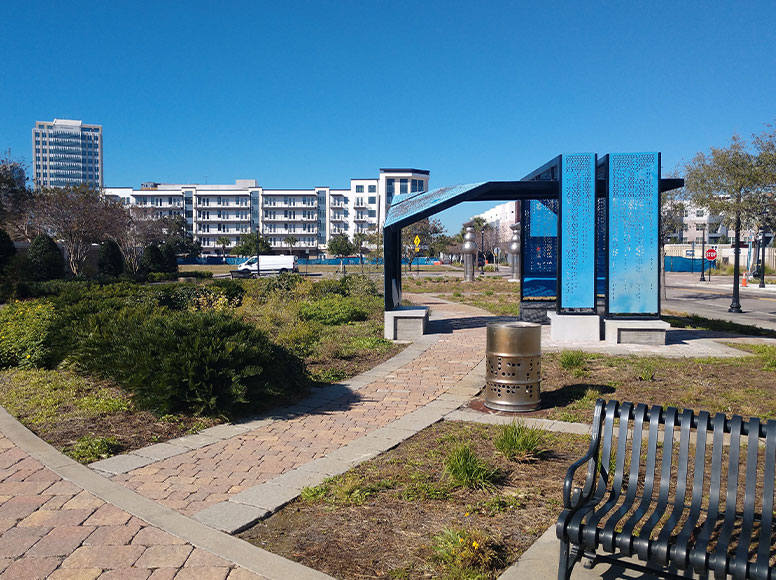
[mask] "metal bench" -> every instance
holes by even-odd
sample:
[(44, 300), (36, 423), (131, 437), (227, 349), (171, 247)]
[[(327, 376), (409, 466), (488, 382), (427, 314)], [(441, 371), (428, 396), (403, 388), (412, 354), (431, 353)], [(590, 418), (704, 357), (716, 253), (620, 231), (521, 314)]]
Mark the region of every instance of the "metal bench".
[[(558, 579), (568, 580), (575, 563), (584, 557), (589, 568), (597, 561), (604, 561), (670, 578), (680, 578), (692, 573), (717, 578), (776, 580), (776, 570), (769, 563), (776, 550), (774, 539), (774, 488), (776, 456), (776, 421), (744, 420), (739, 416), (698, 412), (623, 402), (598, 400), (595, 407), (590, 447), (586, 455), (569, 468), (563, 488), (564, 507), (555, 528), (561, 542)], [(580, 488), (574, 485), (575, 472), (586, 463), (588, 471)]]

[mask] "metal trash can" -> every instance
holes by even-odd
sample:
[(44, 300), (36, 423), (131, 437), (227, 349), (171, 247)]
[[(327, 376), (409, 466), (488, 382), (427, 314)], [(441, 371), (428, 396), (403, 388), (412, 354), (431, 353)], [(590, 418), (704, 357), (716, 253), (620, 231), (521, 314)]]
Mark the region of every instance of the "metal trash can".
[(487, 324), (486, 361), (486, 383), (485, 406), (493, 410), (513, 412), (522, 412), (536, 410), (540, 405), (541, 357), (541, 325), (527, 322), (496, 322)]

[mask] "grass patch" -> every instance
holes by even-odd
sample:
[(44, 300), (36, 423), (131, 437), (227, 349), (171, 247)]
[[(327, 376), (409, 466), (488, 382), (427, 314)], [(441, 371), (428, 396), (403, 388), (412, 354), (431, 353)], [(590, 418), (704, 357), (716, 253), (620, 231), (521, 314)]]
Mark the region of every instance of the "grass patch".
[(683, 313), (670, 312), (661, 316), (661, 320), (668, 322), (672, 327), (679, 328), (689, 328), (701, 330), (727, 332), (729, 333), (776, 338), (776, 331), (732, 322), (724, 320), (711, 319), (695, 315), (691, 315)]
[(586, 361), (586, 354), (580, 350), (563, 350), (560, 354), (558, 361), (561, 368), (568, 370), (583, 369)]
[(518, 421), (513, 421), (511, 424), (503, 425), (498, 435), (494, 441), (495, 447), (507, 458), (514, 461), (530, 461), (538, 459), (546, 450), (545, 445), (545, 432), (539, 429), (527, 426), (523, 423)]
[(447, 528), (433, 538), (433, 550), (435, 560), (440, 563), (445, 570), (446, 577), (463, 580), (485, 580), (491, 577), (490, 573), (500, 567), (502, 559), (503, 546), (499, 539), (488, 535), (480, 529), (455, 529)]
[(468, 443), (458, 443), (448, 454), (445, 460), (445, 473), (458, 485), (469, 488), (482, 489), (488, 489), (493, 487), (504, 477), (498, 468), (491, 465), (476, 454)]

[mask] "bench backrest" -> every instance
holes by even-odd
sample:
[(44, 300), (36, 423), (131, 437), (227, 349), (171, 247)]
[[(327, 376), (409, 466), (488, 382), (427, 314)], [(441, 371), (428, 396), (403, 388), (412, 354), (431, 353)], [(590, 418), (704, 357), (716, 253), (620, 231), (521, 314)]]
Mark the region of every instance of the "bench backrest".
[[(629, 497), (635, 495), (637, 487), (642, 503), (645, 497), (664, 509), (672, 505), (672, 512), (689, 511), (690, 522), (705, 512), (706, 522), (694, 541), (705, 551), (716, 525), (718, 535), (716, 550), (726, 554), (735, 525), (738, 538), (735, 554), (745, 561), (752, 542), (757, 544), (757, 565), (767, 564), (770, 553), (774, 503), (774, 481), (776, 477), (776, 421), (770, 420), (764, 423), (758, 418), (743, 419), (736, 414), (729, 418), (720, 413), (711, 416), (707, 411), (678, 410), (672, 406), (666, 408), (598, 399), (595, 409), (591, 445), (599, 459), (588, 464), (588, 482), (593, 483), (592, 475), (597, 478), (593, 492), (595, 498), (603, 498), (607, 489), (617, 494), (626, 486)], [(678, 532), (681, 543), (684, 530), (679, 532), (677, 516), (671, 529), (662, 528), (661, 535), (667, 539)], [(659, 517), (653, 517), (645, 524), (654, 527)], [(692, 526), (687, 526), (685, 545), (692, 531)], [(642, 527), (640, 534), (651, 533)], [(626, 498), (634, 505), (635, 497)], [(659, 490), (654, 488), (659, 476)], [(754, 527), (759, 520), (759, 533)]]

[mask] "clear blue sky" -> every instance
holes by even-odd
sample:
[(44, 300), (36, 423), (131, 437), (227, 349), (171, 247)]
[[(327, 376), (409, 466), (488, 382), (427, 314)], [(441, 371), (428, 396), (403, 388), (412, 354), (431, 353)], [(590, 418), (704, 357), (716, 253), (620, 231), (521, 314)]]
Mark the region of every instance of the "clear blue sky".
[[(255, 178), (265, 187), (349, 186), (349, 178), (376, 176), (380, 167), (413, 167), (431, 170), (431, 187), (478, 181), (517, 179), (561, 152), (663, 151), (664, 173), (709, 146), (724, 146), (734, 132), (748, 137), (776, 119), (776, 2), (769, 0), (742, 2), (484, 2), (294, 1), (273, 2), (73, 1), (6, 0), (0, 20), (0, 51), (3, 63), (0, 84), (0, 150), (31, 160), (31, 130), (36, 120), (70, 118), (103, 125), (106, 186), (138, 186), (143, 181), (230, 183), (237, 178)], [(462, 221), (494, 204), (465, 204), (440, 215), (451, 234), (458, 230)]]

